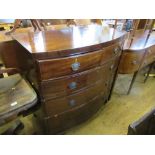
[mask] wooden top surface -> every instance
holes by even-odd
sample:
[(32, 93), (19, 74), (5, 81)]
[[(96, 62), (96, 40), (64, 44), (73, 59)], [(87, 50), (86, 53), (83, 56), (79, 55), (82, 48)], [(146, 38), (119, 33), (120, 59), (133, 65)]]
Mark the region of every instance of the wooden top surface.
[(149, 39), (148, 36), (148, 31), (143, 32), (145, 31), (143, 30), (138, 30), (135, 34), (135, 36), (131, 45), (130, 47), (131, 40), (131, 36), (128, 36), (128, 37), (125, 42), (124, 46), (124, 50), (126, 50), (127, 49), (136, 51), (136, 50), (138, 51), (152, 46), (155, 45), (155, 31), (154, 31), (151, 33)]
[(101, 26), (96, 24), (91, 24), (93, 25), (83, 26), (78, 26), (66, 28), (58, 30), (53, 30), (38, 32), (35, 33), (31, 32), (23, 33), (11, 36), (31, 53), (36, 56), (39, 55), (50, 55), (51, 53), (55, 53), (60, 54), (59, 51), (65, 51), (69, 50), (78, 49), (82, 50), (82, 48), (87, 47), (94, 45), (104, 44), (105, 43), (110, 42), (113, 40), (119, 39), (125, 35), (126, 34), (125, 32), (115, 31), (115, 34), (113, 38), (113, 35), (114, 29), (109, 29), (109, 31)]

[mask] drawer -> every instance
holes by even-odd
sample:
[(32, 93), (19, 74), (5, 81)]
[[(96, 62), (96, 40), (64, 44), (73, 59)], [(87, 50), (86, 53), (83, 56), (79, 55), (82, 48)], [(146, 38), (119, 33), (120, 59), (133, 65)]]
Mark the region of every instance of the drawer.
[(100, 80), (107, 81), (110, 79), (111, 79), (111, 73), (112, 75), (117, 67), (116, 61), (118, 61), (114, 59), (102, 66), (79, 73), (69, 76), (64, 77), (54, 80), (50, 80), (42, 82), (41, 85), (42, 94), (44, 99), (50, 99), (62, 96), (67, 96), (80, 90), (90, 86), (94, 84), (95, 82)]
[(119, 57), (122, 51), (121, 46), (118, 42), (117, 44), (115, 44), (111, 46), (104, 48), (104, 52), (102, 54), (101, 61), (101, 65), (107, 62), (107, 60), (111, 59), (113, 57)]
[(58, 134), (63, 131), (72, 127), (87, 120), (101, 108), (104, 104), (105, 100), (102, 96), (99, 96), (90, 102), (82, 105), (78, 107), (74, 108), (71, 110), (66, 112), (59, 115), (51, 116), (53, 117), (48, 117), (44, 119), (47, 130), (47, 134)]
[(122, 55), (121, 60), (119, 66), (119, 73), (124, 74), (129, 74), (134, 72), (138, 70), (143, 60), (143, 55), (144, 57), (145, 50), (137, 51), (125, 50)]
[(104, 51), (100, 50), (102, 51), (98, 51), (85, 54), (78, 55), (70, 57), (63, 58), (57, 59), (53, 59), (45, 60), (38, 61), (39, 65), (41, 79), (44, 80), (45, 80), (58, 77), (61, 76), (69, 75), (70, 74), (74, 74), (85, 70), (99, 66), (101, 58), (102, 52)]
[(59, 77), (77, 73), (83, 71), (96, 67), (105, 63), (111, 59), (112, 57), (119, 56), (121, 52), (121, 49), (119, 43), (118, 43), (108, 47), (104, 48), (101, 50), (89, 53), (68, 57), (57, 59), (42, 60), (38, 61), (38, 62), (40, 73), (41, 80), (46, 80)]
[(44, 103), (45, 109), (47, 116), (55, 115), (57, 114), (64, 113), (64, 112), (72, 109), (86, 103), (91, 101), (94, 98), (100, 94), (102, 94), (106, 92), (107, 91), (106, 88), (108, 87), (108, 83), (106, 83), (105, 81), (101, 81), (96, 83), (92, 86), (86, 89), (72, 95), (61, 98), (56, 99), (52, 100), (49, 100)]

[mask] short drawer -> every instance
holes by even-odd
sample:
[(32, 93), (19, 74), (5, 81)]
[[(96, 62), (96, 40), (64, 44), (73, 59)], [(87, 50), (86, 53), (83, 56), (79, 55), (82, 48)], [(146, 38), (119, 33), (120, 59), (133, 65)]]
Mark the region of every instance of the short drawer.
[(44, 99), (50, 99), (58, 97), (70, 95), (80, 90), (90, 86), (94, 84), (95, 82), (100, 80), (107, 81), (111, 79), (111, 75), (114, 73), (117, 66), (116, 61), (118, 60), (113, 59), (105, 64), (105, 65), (79, 73), (72, 75), (60, 78), (54, 80), (50, 80), (42, 82), (41, 85), (42, 94)]
[(82, 104), (84, 104), (90, 101), (98, 95), (102, 93), (105, 93), (108, 86), (108, 85), (105, 81), (101, 81), (96, 83), (95, 84), (95, 85), (88, 88), (72, 95), (61, 98), (56, 99), (47, 101), (44, 103), (45, 109), (47, 116), (49, 116), (59, 114), (69, 110), (73, 108), (77, 107)]
[(104, 52), (102, 54), (101, 61), (101, 65), (107, 62), (107, 60), (111, 59), (112, 57), (116, 57), (120, 56), (122, 50), (121, 47), (120, 43), (116, 43), (118, 44), (115, 44), (111, 46), (104, 48)]
[(62, 58), (58, 59), (54, 59), (44, 60), (38, 61), (39, 65), (41, 79), (44, 80), (45, 80), (58, 77), (61, 76), (70, 75), (68, 74), (73, 74), (89, 69), (96, 67), (100, 64), (101, 56), (103, 51), (101, 50), (102, 51), (98, 51), (85, 54), (78, 55), (70, 57)]
[(124, 50), (124, 51), (121, 58), (119, 66), (119, 73), (124, 74), (129, 74), (134, 72), (137, 71), (143, 62), (143, 58), (145, 51), (146, 50), (136, 51), (128, 50)]

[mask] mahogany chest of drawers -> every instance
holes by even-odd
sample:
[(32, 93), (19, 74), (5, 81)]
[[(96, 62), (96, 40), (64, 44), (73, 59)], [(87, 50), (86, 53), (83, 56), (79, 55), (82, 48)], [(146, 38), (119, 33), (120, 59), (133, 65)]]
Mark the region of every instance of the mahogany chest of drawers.
[[(47, 134), (57, 134), (86, 120), (108, 101), (113, 87), (122, 50), (122, 45), (125, 38), (125, 33), (116, 31), (113, 37), (113, 29), (110, 29), (109, 32), (104, 32), (102, 27), (97, 25), (91, 25), (86, 27), (76, 27), (65, 29), (52, 31), (33, 33), (26, 33), (12, 36), (18, 45), (17, 55), (20, 66), (25, 72), (27, 77), (38, 93), (40, 100), (41, 108), (36, 114), (38, 119), (44, 126)], [(21, 56), (24, 62), (22, 64)]]

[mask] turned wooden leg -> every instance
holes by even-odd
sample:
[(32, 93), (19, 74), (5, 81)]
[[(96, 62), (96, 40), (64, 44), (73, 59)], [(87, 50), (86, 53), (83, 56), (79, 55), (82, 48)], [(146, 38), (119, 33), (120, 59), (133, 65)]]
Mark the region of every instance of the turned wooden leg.
[(153, 62), (150, 66), (145, 79), (144, 80), (144, 84), (146, 82), (152, 69), (154, 65), (154, 64)]
[(127, 95), (129, 95), (132, 88), (134, 82), (137, 76), (138, 72), (138, 71), (134, 73), (132, 80), (130, 84), (130, 86), (128, 90)]

